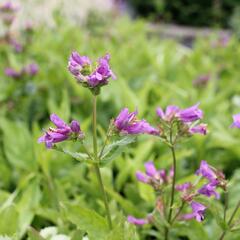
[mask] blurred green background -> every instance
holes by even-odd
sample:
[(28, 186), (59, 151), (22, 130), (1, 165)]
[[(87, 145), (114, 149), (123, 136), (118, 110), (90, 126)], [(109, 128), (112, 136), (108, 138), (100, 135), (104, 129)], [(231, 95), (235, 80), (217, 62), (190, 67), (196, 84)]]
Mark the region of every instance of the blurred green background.
[[(229, 23), (238, 22), (238, 1), (212, 1), (211, 8), (208, 1), (151, 1), (129, 0), (129, 6), (119, 3), (113, 7), (112, 11), (103, 14), (96, 11), (90, 11), (82, 22), (77, 23), (65, 17), (59, 9), (53, 12), (54, 27), (35, 22), (29, 41), (23, 28), (12, 28), (11, 33), (23, 46), (23, 51), (19, 54), (6, 42), (3, 35), (0, 42), (0, 191), (0, 220), (0, 235), (21, 239), (36, 239), (27, 234), (30, 225), (39, 231), (46, 226), (57, 226), (59, 231), (79, 240), (84, 234), (84, 229), (74, 229), (72, 218), (59, 213), (56, 201), (74, 203), (78, 205), (95, 209), (100, 213), (104, 214), (104, 206), (100, 199), (94, 172), (86, 166), (79, 164), (68, 156), (58, 152), (46, 150), (44, 146), (38, 144), (37, 139), (42, 133), (42, 129), (49, 127), (49, 115), (54, 112), (66, 121), (73, 119), (79, 120), (91, 147), (91, 93), (80, 87), (67, 70), (68, 59), (71, 51), (76, 50), (81, 54), (96, 59), (107, 52), (111, 54), (111, 66), (118, 79), (102, 89), (98, 104), (98, 124), (99, 144), (103, 141), (110, 119), (116, 116), (123, 107), (127, 107), (131, 110), (138, 109), (140, 117), (146, 119), (154, 125), (156, 121), (155, 110), (157, 106), (165, 107), (171, 103), (184, 108), (199, 102), (204, 114), (204, 120), (208, 125), (209, 133), (206, 137), (196, 136), (185, 142), (177, 148), (178, 168), (178, 178), (180, 182), (191, 179), (201, 160), (206, 159), (209, 163), (225, 172), (227, 177), (232, 180), (229, 207), (233, 207), (239, 197), (240, 150), (239, 145), (240, 131), (230, 128), (233, 114), (240, 112), (240, 87), (239, 80), (240, 58), (240, 47), (236, 28)], [(168, 149), (155, 139), (148, 136), (140, 136), (138, 141), (130, 146), (110, 164), (102, 170), (115, 220), (129, 214), (142, 217), (153, 209), (154, 195), (151, 189), (138, 183), (135, 178), (135, 171), (143, 168), (143, 163), (152, 159), (159, 168), (171, 168), (171, 158)], [(208, 35), (196, 37), (189, 48), (175, 40), (152, 31), (151, 26), (153, 20), (155, 24), (170, 23), (214, 27)], [(174, 239), (197, 239), (200, 233), (206, 239), (216, 238), (221, 232), (217, 219), (209, 212), (209, 218), (203, 225), (188, 223), (179, 230), (180, 238), (176, 232)], [(39, 64), (39, 72), (36, 76), (14, 79), (3, 74), (6, 67), (19, 69), (32, 62)], [(161, 239), (156, 230), (147, 226), (139, 230), (137, 235), (130, 235), (120, 239)], [(235, 32), (229, 36), (218, 32), (219, 27), (231, 27)], [(140, 16), (150, 16), (150, 18), (132, 19), (128, 16), (133, 10)], [(238, 240), (240, 236), (237, 232), (225, 239)], [(129, 9), (128, 13), (122, 14), (120, 9)], [(68, 142), (62, 145), (70, 148)], [(77, 145), (73, 147), (77, 150), (81, 147)], [(52, 194), (53, 185), (56, 191)]]

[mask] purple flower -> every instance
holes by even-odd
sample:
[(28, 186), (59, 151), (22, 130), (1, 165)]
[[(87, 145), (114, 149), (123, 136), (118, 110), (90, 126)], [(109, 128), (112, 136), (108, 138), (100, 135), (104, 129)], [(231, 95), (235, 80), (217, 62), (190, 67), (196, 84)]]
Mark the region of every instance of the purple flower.
[(128, 216), (127, 220), (129, 221), (127, 222), (137, 225), (143, 225), (148, 223), (148, 220), (146, 219), (139, 218), (141, 219), (137, 218), (136, 218), (132, 216)]
[(25, 73), (30, 76), (33, 76), (37, 74), (39, 70), (39, 68), (37, 64), (33, 63), (30, 64), (23, 68), (24, 73)]
[(156, 112), (158, 116), (162, 119), (166, 121), (171, 121), (175, 116), (175, 115), (179, 110), (179, 108), (177, 106), (171, 105), (167, 107), (165, 113), (164, 112), (159, 106), (156, 111)]
[(14, 69), (9, 67), (10, 68), (6, 68), (5, 70), (5, 74), (6, 76), (11, 77), (15, 79), (17, 79), (21, 77), (22, 75), (22, 71), (18, 71)]
[(72, 137), (78, 138), (82, 138), (83, 137), (83, 133), (81, 131), (79, 123), (77, 121), (73, 120), (70, 126), (69, 126), (60, 118), (55, 114), (51, 114), (50, 119), (54, 125), (58, 128), (51, 128), (51, 127), (45, 132), (43, 136), (41, 136), (38, 140), (39, 143), (45, 142), (46, 147), (48, 148), (52, 148), (55, 143), (58, 143), (68, 139)]
[(219, 199), (220, 197), (219, 193), (214, 190), (216, 190), (216, 186), (215, 186), (210, 183), (209, 183), (207, 184), (206, 184), (201, 188), (198, 190), (198, 194), (199, 193), (208, 197), (215, 196), (216, 199)]
[(207, 124), (202, 124), (204, 123), (200, 124), (196, 126), (189, 128), (189, 133), (192, 134), (199, 133), (197, 134), (206, 135), (207, 133)]
[(192, 184), (189, 182), (187, 182), (182, 184), (176, 185), (176, 190), (182, 192), (186, 191), (191, 188), (192, 188)]
[(69, 71), (74, 75), (77, 80), (85, 86), (91, 88), (102, 86), (107, 84), (109, 78), (116, 79), (116, 78), (110, 67), (109, 63), (110, 59), (110, 55), (108, 54), (107, 54), (99, 59), (96, 67), (93, 66), (90, 59), (86, 56), (80, 56), (77, 52), (73, 52), (70, 57), (69, 61), (68, 66)]
[(202, 118), (203, 116), (203, 112), (198, 108), (199, 104), (197, 104), (193, 106), (179, 111), (176, 115), (181, 121), (186, 122), (193, 122)]
[(146, 174), (151, 177), (154, 177), (157, 173), (157, 171), (155, 167), (153, 162), (150, 161), (150, 162), (145, 163)]
[(18, 10), (19, 8), (18, 6), (14, 4), (10, 1), (8, 1), (0, 5), (0, 11), (4, 11), (5, 13), (5, 11), (10, 12), (14, 11), (13, 12)]
[(18, 7), (11, 2), (9, 1), (6, 2), (0, 5), (0, 11), (2, 19), (4, 23), (4, 24), (8, 25), (8, 26), (12, 24), (15, 18), (15, 13), (18, 9)]
[(10, 43), (11, 45), (17, 53), (18, 53), (22, 52), (23, 48), (22, 44), (16, 40), (14, 39), (10, 39)]
[(235, 115), (233, 115), (233, 122), (231, 126), (233, 128), (240, 128), (240, 113), (239, 113)]
[(119, 132), (123, 134), (145, 134), (158, 135), (159, 133), (159, 131), (152, 127), (149, 123), (144, 120), (138, 120), (136, 116), (137, 116), (137, 111), (135, 111), (131, 113), (129, 112), (128, 108), (124, 108), (117, 117), (114, 122), (114, 125)]
[(209, 180), (210, 182), (215, 181), (216, 181), (216, 174), (214, 172), (209, 166), (206, 161), (202, 160), (200, 166), (200, 168), (196, 171), (196, 175), (201, 175)]
[(84, 78), (84, 71), (83, 73), (84, 68), (89, 67), (90, 67), (91, 63), (90, 59), (86, 56), (81, 56), (77, 53), (79, 52), (73, 51), (69, 59), (68, 68), (71, 73), (79, 80), (83, 78)]
[(138, 180), (139, 181), (145, 183), (150, 183), (151, 179), (150, 177), (143, 173), (139, 171), (136, 172), (136, 177)]
[(195, 218), (198, 222), (200, 222), (204, 220), (204, 215), (205, 211), (207, 208), (207, 207), (197, 202), (193, 201), (192, 201), (191, 205), (192, 211), (192, 213), (186, 214), (181, 217), (186, 220), (187, 220)]
[(88, 82), (91, 87), (95, 87), (99, 85), (105, 85), (108, 83), (108, 79), (111, 77), (114, 79), (116, 79), (116, 76), (115, 76), (110, 68), (109, 64), (110, 56), (109, 54), (106, 54), (104, 57), (100, 58), (98, 62), (98, 66), (94, 72), (88, 77)]
[(136, 178), (141, 182), (152, 185), (155, 189), (158, 189), (162, 184), (166, 184), (167, 183), (171, 180), (172, 176), (171, 175), (171, 170), (169, 176), (167, 176), (166, 171), (161, 169), (159, 170), (156, 169), (153, 162), (149, 161), (150, 162), (145, 163), (145, 173), (138, 171), (136, 173)]

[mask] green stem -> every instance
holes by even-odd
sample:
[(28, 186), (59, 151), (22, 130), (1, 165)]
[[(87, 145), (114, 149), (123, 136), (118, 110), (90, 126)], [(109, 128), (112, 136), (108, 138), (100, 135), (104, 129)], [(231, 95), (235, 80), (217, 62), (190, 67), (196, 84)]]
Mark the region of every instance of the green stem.
[(182, 202), (182, 204), (179, 209), (175, 216), (173, 218), (171, 222), (172, 225), (174, 222), (180, 214), (184, 207), (185, 203), (186, 202)]
[[(227, 226), (230, 226), (237, 212), (240, 207), (240, 201), (239, 201), (236, 206), (227, 224), (229, 225)], [(224, 231), (223, 232), (221, 236), (220, 236), (219, 240), (223, 240), (227, 232), (226, 230)]]
[[(170, 224), (171, 222), (173, 210), (174, 199), (175, 193), (176, 176), (176, 159), (175, 148), (173, 144), (172, 133), (172, 128), (170, 131), (170, 142), (171, 146), (170, 148), (172, 153), (173, 165), (173, 177), (172, 181), (171, 194), (169, 210), (168, 219), (167, 219)], [(166, 227), (165, 230), (165, 240), (168, 240), (169, 228)]]
[(97, 178), (99, 183), (100, 189), (102, 193), (105, 207), (106, 211), (109, 228), (112, 229), (112, 223), (110, 213), (107, 196), (103, 183), (100, 170), (98, 161), (99, 161), (98, 157), (97, 142), (97, 110), (96, 112), (97, 106), (97, 98), (94, 94), (93, 103), (93, 139), (94, 157), (95, 161), (94, 166), (96, 173)]
[(228, 207), (228, 193), (226, 190), (224, 193), (224, 199), (225, 197), (224, 202), (224, 217), (223, 215), (224, 219), (224, 223), (226, 220), (226, 214)]

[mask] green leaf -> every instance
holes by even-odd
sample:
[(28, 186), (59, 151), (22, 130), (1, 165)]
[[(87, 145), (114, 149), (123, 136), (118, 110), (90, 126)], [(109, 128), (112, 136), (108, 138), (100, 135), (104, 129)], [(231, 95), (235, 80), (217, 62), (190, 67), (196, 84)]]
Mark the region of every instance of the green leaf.
[(19, 219), (19, 215), (14, 205), (11, 205), (5, 208), (0, 211), (0, 235), (7, 235), (12, 236), (16, 234), (17, 234), (18, 230)]
[(78, 152), (72, 152), (68, 150), (58, 147), (60, 146), (55, 146), (55, 150), (62, 152), (70, 156), (76, 160), (80, 162), (87, 162), (91, 163), (89, 156), (87, 154)]
[(84, 230), (88, 233), (90, 239), (97, 239), (101, 240), (105, 237), (108, 232), (108, 226), (105, 218), (104, 218), (97, 213), (93, 210), (79, 206), (80, 205), (65, 204), (63, 208), (63, 210), (67, 219), (78, 227), (79, 229)]
[(34, 228), (30, 227), (28, 231), (28, 234), (29, 240), (47, 240), (41, 236)]
[(0, 121), (0, 128), (2, 129), (3, 133), (4, 151), (9, 162), (15, 167), (26, 170), (31, 171), (36, 170), (37, 168), (37, 164), (35, 160), (33, 149), (32, 137), (29, 132), (26, 126), (21, 122), (12, 122), (8, 120), (2, 119)]
[(16, 206), (18, 210), (19, 214), (20, 236), (23, 236), (31, 223), (35, 215), (35, 212), (38, 206), (41, 199), (41, 193), (38, 179), (34, 179), (24, 190), (20, 199)]
[(121, 140), (114, 142), (106, 147), (105, 150), (104, 150), (101, 158), (100, 161), (101, 166), (106, 166), (104, 165), (108, 164), (115, 158), (123, 152), (125, 146), (130, 144), (136, 141), (136, 136), (126, 135), (128, 136), (123, 137)]

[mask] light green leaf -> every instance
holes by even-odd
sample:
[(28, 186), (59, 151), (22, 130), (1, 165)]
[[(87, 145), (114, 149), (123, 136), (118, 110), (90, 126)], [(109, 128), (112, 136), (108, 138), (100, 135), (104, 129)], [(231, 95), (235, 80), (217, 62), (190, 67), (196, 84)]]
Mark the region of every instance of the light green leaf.
[(79, 206), (80, 205), (65, 204), (63, 210), (67, 219), (78, 227), (79, 229), (84, 230), (89, 234), (90, 239), (97, 239), (101, 240), (105, 237), (108, 232), (108, 226), (105, 218), (104, 218), (97, 213), (93, 210)]
[(136, 136), (133, 136), (130, 135), (123, 137), (121, 140), (114, 142), (106, 147), (104, 151), (103, 152), (102, 156), (100, 160), (101, 166), (104, 166), (109, 163), (115, 158), (123, 152), (125, 146), (130, 144), (136, 141)]
[(33, 141), (32, 137), (29, 132), (26, 126), (21, 122), (13, 122), (2, 119), (0, 121), (0, 128), (2, 129), (3, 133), (4, 151), (6, 155), (9, 162), (15, 167), (26, 170), (31, 171), (36, 170), (37, 168), (37, 163), (36, 163), (33, 151), (33, 145), (32, 141)]
[(0, 235), (7, 235), (12, 236), (16, 234), (17, 234), (18, 230), (19, 220), (19, 215), (14, 205), (11, 205), (5, 208), (0, 211)]

